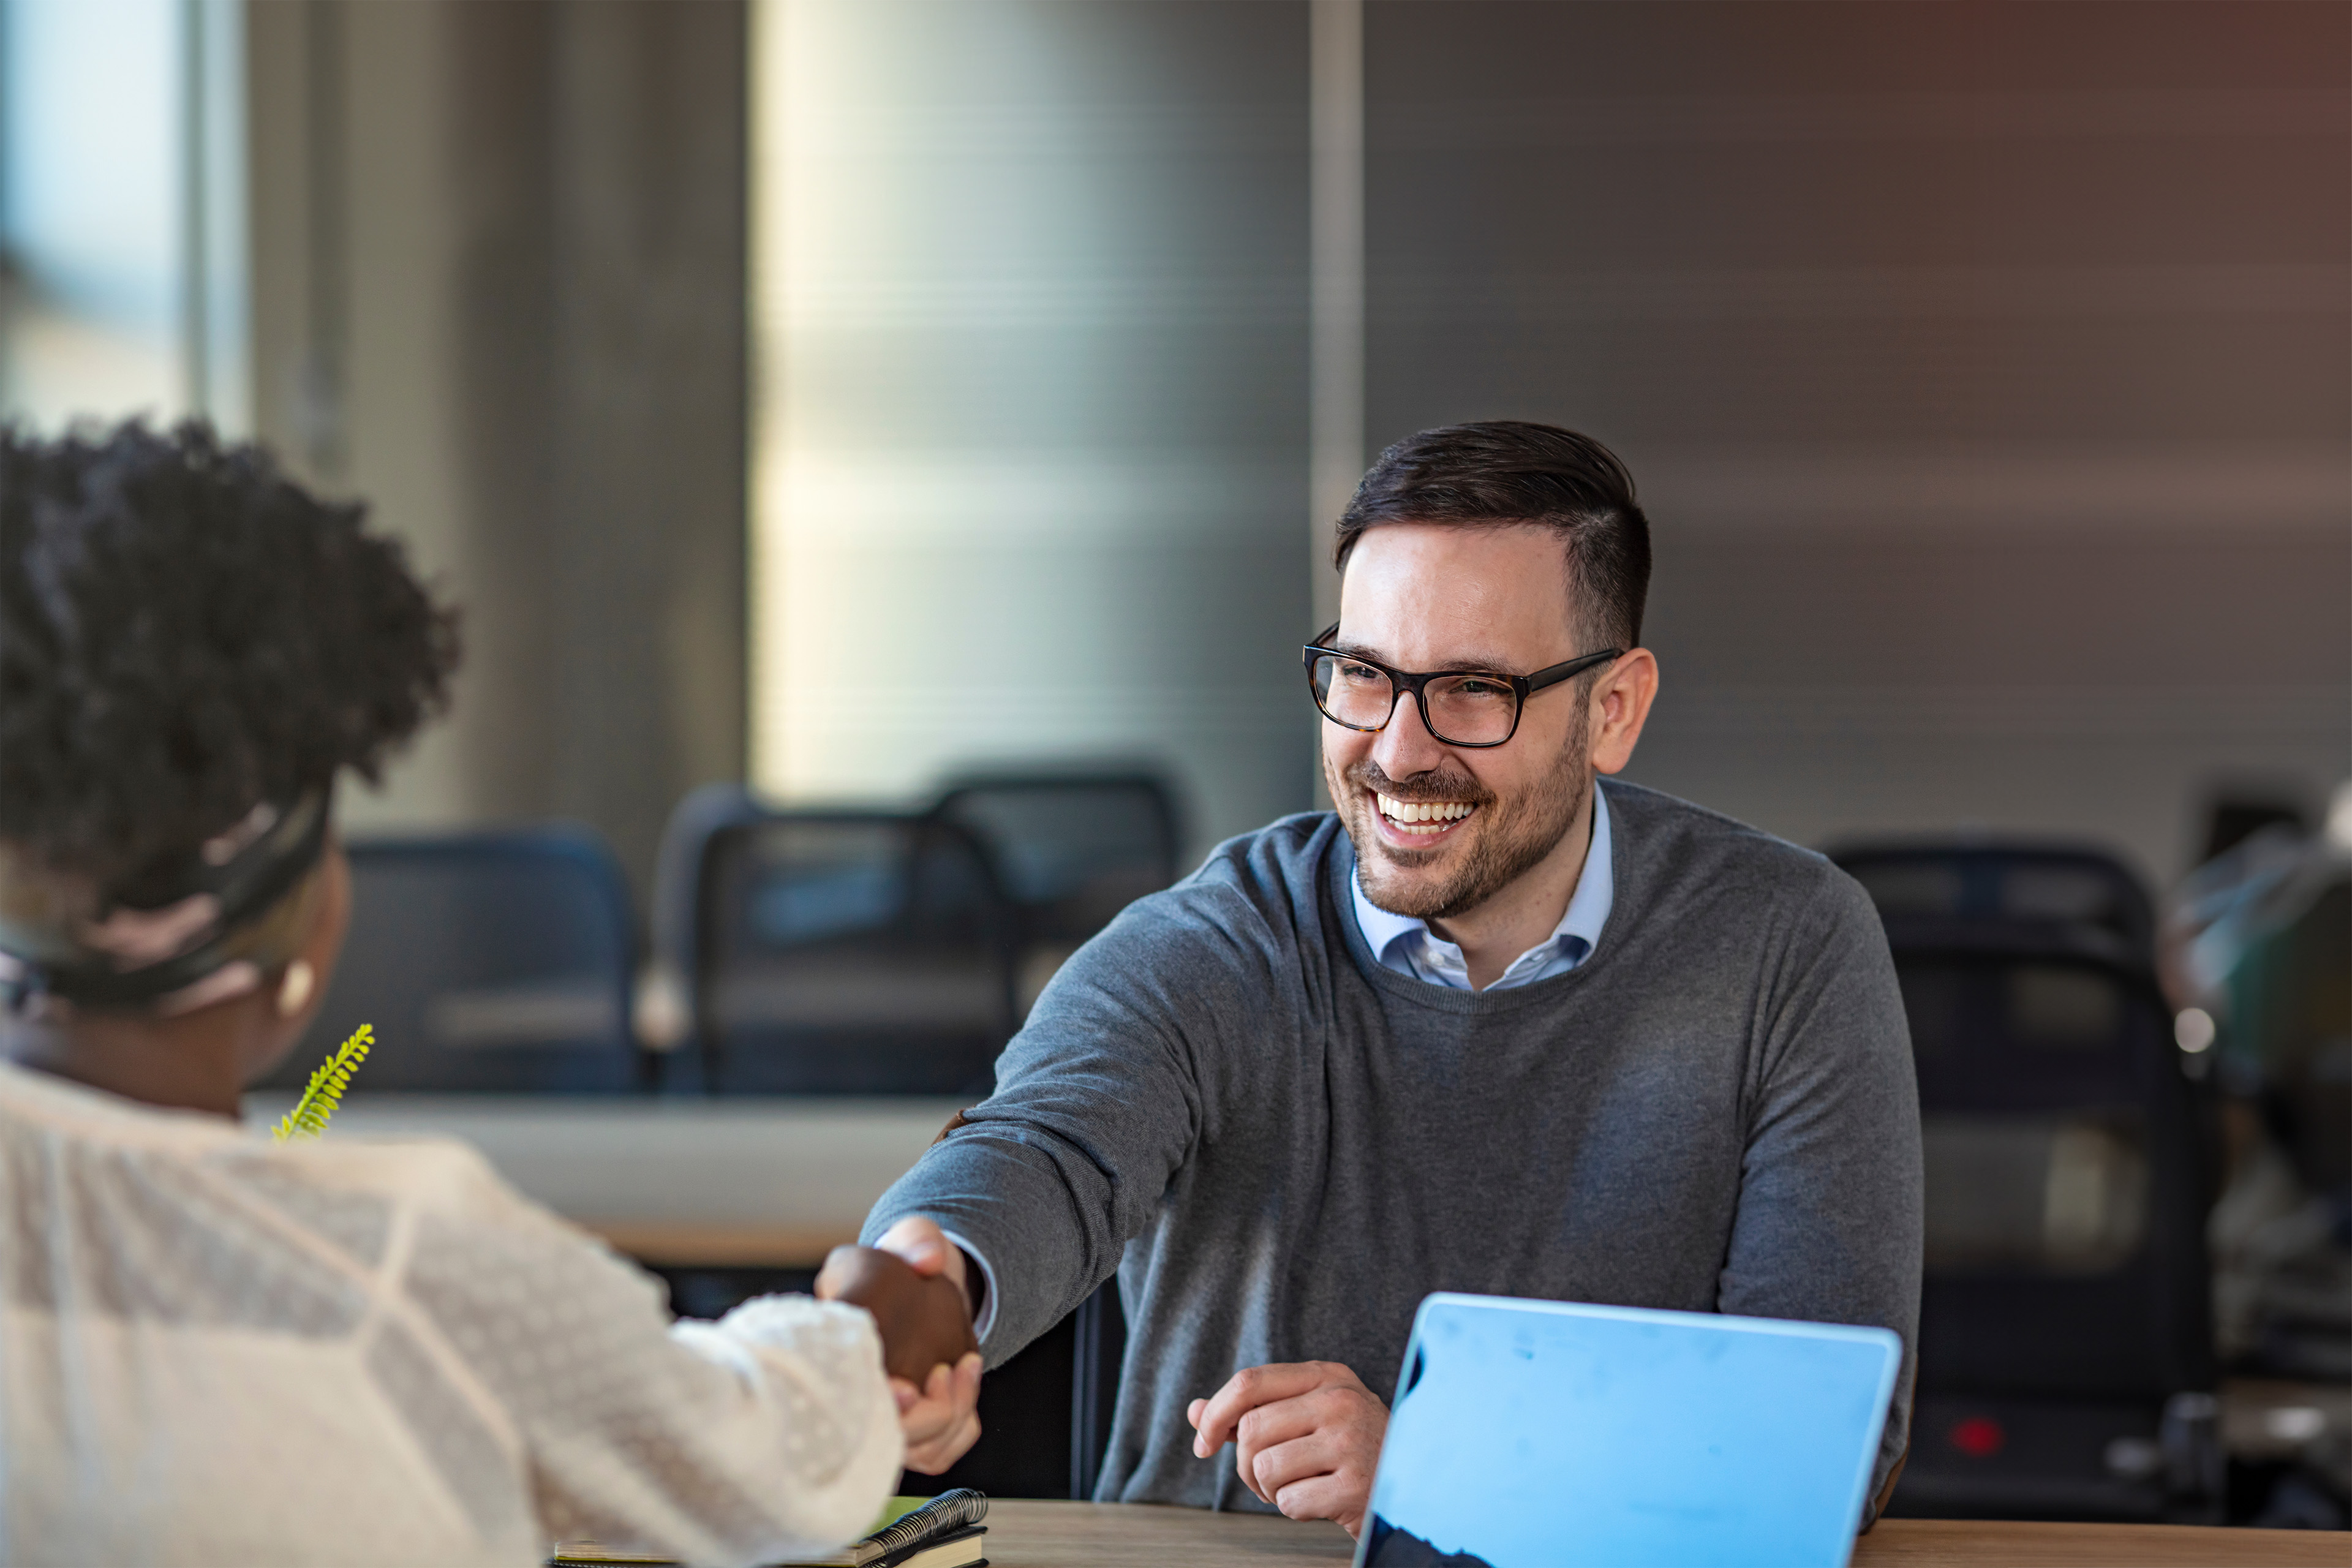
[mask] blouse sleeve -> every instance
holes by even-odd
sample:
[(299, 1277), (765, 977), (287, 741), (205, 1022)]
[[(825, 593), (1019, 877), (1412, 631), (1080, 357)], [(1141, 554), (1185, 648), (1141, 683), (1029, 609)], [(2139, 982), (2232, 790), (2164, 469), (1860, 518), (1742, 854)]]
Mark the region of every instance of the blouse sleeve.
[(899, 1475), (903, 1443), (873, 1321), (865, 1311), (795, 1295), (754, 1299), (717, 1322), (668, 1322), (660, 1285), (593, 1240), (510, 1193), (483, 1166), (457, 1203), (428, 1203), (416, 1212), (402, 1289), (510, 1426), (545, 1533), (659, 1552), (695, 1563), (744, 1563), (829, 1552), (869, 1529)]

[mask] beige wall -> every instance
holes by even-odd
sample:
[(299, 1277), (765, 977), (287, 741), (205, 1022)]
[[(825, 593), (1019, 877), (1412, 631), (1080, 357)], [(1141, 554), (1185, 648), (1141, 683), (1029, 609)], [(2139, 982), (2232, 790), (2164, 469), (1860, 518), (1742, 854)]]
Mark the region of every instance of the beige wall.
[(756, 777), (782, 796), (919, 798), (957, 769), (1119, 760), (1158, 768), (1181, 790), (1194, 851), (1308, 804), (1310, 718), (1294, 650), (1313, 631), (1299, 521), (1307, 493), (1307, 7), (1243, 0), (774, 0), (762, 8), (760, 266), (762, 368), (758, 540), (761, 594)]
[[(464, 599), (479, 574), (467, 547), (478, 522), (458, 479), (455, 443), (457, 233), (448, 191), (446, 6), (416, 5), (324, 6), (299, 0), (257, 0), (249, 11), (256, 434), (314, 484), (368, 500), (376, 522), (404, 540), (419, 570)], [(387, 791), (350, 793), (345, 817), (357, 829), (382, 823), (440, 825), (466, 820), (478, 794), (467, 767), (482, 731), (484, 664), (477, 658), (461, 678), (457, 720), (431, 731), (394, 769)], [(349, 129), (312, 125), (331, 115)]]
[(362, 499), (465, 608), (467, 657), (452, 717), (394, 766), (381, 795), (354, 792), (345, 809), (352, 826), (440, 826), (551, 816), (582, 817), (608, 834), (642, 887), (667, 810), (697, 782), (741, 775), (743, 722), (743, 8), (726, 0), (699, 5), (255, 0), (250, 20), (257, 421), (260, 433), (320, 484)]

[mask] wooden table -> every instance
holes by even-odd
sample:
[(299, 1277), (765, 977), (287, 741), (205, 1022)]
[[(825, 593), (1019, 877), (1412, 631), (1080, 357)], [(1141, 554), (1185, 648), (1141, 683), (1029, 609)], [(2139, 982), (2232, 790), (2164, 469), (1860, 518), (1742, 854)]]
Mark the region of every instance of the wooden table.
[[(517, 1189), (643, 1262), (655, 1265), (816, 1268), (833, 1245), (854, 1240), (871, 1205), (924, 1152), (961, 1100), (830, 1099), (355, 1094), (334, 1115), (338, 1138), (438, 1136), (471, 1142)], [(247, 1095), (247, 1121), (268, 1125), (292, 1102), (290, 1094)]]
[(1856, 1567), (1902, 1564), (1906, 1568), (1958, 1568), (1964, 1564), (2003, 1564), (2010, 1568), (2082, 1564), (2133, 1568), (2226, 1568), (2239, 1564), (2320, 1565), (2340, 1568), (2352, 1562), (2352, 1534), (2332, 1532), (2148, 1525), (2047, 1524), (1888, 1519), (1860, 1540), (1852, 1561)]
[[(1236, 1568), (1250, 1564), (1343, 1563), (1351, 1557), (1353, 1543), (1338, 1526), (1258, 1515), (1147, 1506), (1003, 1500), (991, 1503), (987, 1552), (992, 1568)], [(2318, 1565), (2340, 1568), (2352, 1562), (2352, 1534), (2213, 1529), (2175, 1526), (2048, 1524), (1896, 1520), (1885, 1521), (1861, 1539), (1852, 1560), (1856, 1568), (1958, 1568), (1998, 1564), (2001, 1568), (2068, 1568), (2076, 1564), (2138, 1568), (2228, 1568), (2239, 1564)]]

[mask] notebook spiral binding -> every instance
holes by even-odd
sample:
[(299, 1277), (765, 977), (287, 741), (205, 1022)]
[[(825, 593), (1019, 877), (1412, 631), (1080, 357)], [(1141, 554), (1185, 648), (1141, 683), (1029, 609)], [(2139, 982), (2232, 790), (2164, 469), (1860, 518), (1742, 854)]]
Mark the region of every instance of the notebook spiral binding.
[(925, 1541), (981, 1524), (988, 1512), (988, 1500), (984, 1493), (970, 1489), (956, 1489), (940, 1495), (867, 1539), (879, 1549), (877, 1555), (885, 1560)]

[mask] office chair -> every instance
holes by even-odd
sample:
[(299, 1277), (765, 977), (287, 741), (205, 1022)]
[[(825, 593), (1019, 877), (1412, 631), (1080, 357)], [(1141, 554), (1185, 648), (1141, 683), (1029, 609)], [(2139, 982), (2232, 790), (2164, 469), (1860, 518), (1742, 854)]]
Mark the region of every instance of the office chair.
[(2148, 896), (2134, 872), (2101, 850), (2063, 846), (1916, 841), (1853, 846), (1835, 849), (1830, 857), (1868, 890), (1883, 917), (1901, 918), (1915, 933), (1931, 921), (2003, 922), (2017, 928), (2078, 930), (2118, 956), (2145, 965), (2153, 964), (2155, 914)]
[(1072, 1315), (1074, 1382), (1072, 1394), (1071, 1498), (1075, 1500), (1092, 1500), (1101, 1473), (1121, 1382), (1128, 1335), (1116, 1275), (1089, 1296)]
[(772, 813), (740, 783), (717, 783), (695, 788), (673, 809), (658, 848), (651, 910), (651, 952), (638, 987), (637, 1033), (656, 1062), (659, 1087), (672, 1092), (704, 1092), (707, 1048), (696, 1008), (696, 976), (704, 938), (701, 913), (706, 858), (713, 837), (730, 826), (763, 821)]
[(2152, 915), (2146, 895), (2127, 869), (2096, 851), (2035, 847), (1917, 845), (1859, 847), (1833, 856), (1877, 901), (1902, 987), (1917, 1071), (1927, 1163), (1927, 1248), (1911, 1456), (1890, 1510), (1895, 1515), (2126, 1520), (2219, 1518), (2221, 1485), (2204, 1222), (2212, 1196), (2200, 1105), (2171, 1038), (2170, 1014), (2153, 979)]
[(1062, 773), (970, 775), (949, 785), (933, 808), (936, 816), (967, 829), (982, 844), (1020, 923), (1016, 963), (1021, 1016), (1061, 963), (1137, 898), (1170, 886), (1178, 875), (1180, 825), (1169, 790), (1159, 777), (1140, 771)]
[(375, 1044), (358, 1081), (369, 1092), (625, 1093), (645, 1083), (642, 1058), (629, 1032), (635, 936), (624, 873), (600, 837), (583, 826), (550, 826), (411, 838), (352, 839), (344, 846), (352, 871), (352, 909), (349, 933), (317, 1018), (299, 1047), (257, 1087), (299, 1090), (317, 1064), (361, 1023), (373, 1025)]
[(982, 1435), (971, 1451), (926, 1486), (936, 1488), (971, 1487), (993, 1497), (1092, 1500), (1108, 1441), (1125, 1347), (1125, 1321), (1115, 1279), (1107, 1281), (1069, 1314), (983, 1380), (978, 1408)]
[(736, 786), (713, 786), (683, 802), (665, 845), (657, 914), (661, 951), (688, 992), (693, 1041), (706, 1088), (719, 1093), (984, 1095), (992, 1086), (993, 1060), (1014, 1027), (1011, 958), (1015, 923), (980, 845), (957, 824), (929, 816), (856, 810), (767, 810)]

